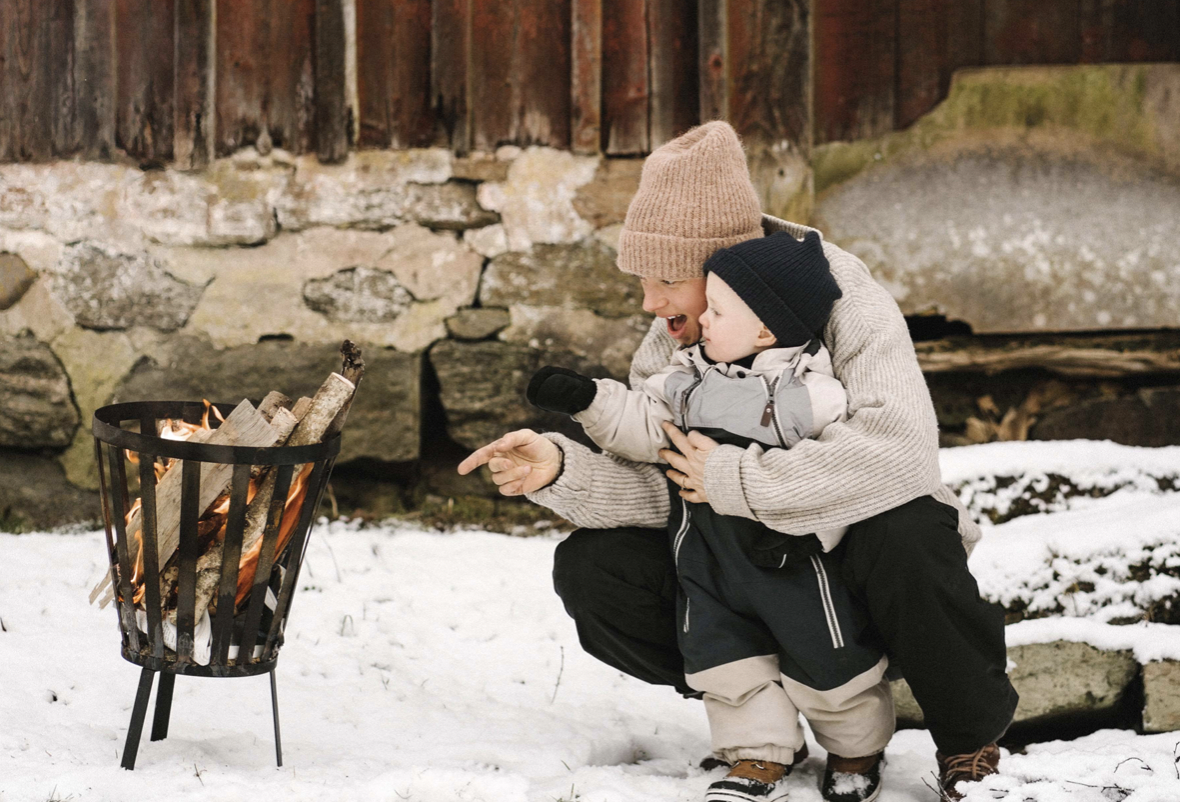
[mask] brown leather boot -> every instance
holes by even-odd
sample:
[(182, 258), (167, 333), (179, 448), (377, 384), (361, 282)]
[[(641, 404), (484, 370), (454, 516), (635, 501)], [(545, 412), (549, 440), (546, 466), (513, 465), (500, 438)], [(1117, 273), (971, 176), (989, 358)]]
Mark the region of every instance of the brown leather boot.
[(739, 760), (724, 778), (710, 784), (705, 796), (705, 802), (785, 802), (787, 795), (786, 789), (777, 788), (779, 781), (789, 774), (792, 766), (768, 761)]
[(829, 753), (826, 769), (821, 785), (821, 795), (825, 802), (871, 802), (879, 796), (881, 789), (881, 772), (885, 763), (884, 752), (864, 757), (849, 758)]
[(998, 773), (998, 766), (1000, 759), (1000, 751), (996, 743), (990, 743), (972, 753), (946, 756), (936, 753), (939, 770), (939, 783), (943, 799), (955, 802), (963, 798), (963, 794), (955, 789), (959, 782), (977, 782), (988, 776)]
[[(701, 760), (697, 767), (705, 771), (712, 771), (721, 768), (729, 769), (733, 765), (723, 759), (711, 754)], [(791, 765), (793, 767), (798, 765), (808, 758), (809, 754), (808, 747), (805, 742), (795, 753)]]

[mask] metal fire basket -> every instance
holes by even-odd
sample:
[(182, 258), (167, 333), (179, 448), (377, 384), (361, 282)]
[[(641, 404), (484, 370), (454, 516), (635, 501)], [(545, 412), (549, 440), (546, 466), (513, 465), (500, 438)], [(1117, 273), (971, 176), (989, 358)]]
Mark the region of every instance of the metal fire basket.
[[(278, 652), (313, 519), (340, 447), (339, 433), (317, 444), (263, 448), (205, 444), (163, 439), (155, 435), (158, 420), (169, 419), (197, 423), (207, 409), (202, 402), (138, 402), (105, 406), (94, 413), (93, 427), (107, 545), (124, 658), (142, 668), (121, 766), (133, 770), (155, 673), (160, 674), (151, 741), (167, 738), (175, 676), (240, 677), (269, 673), (277, 765), (283, 766), (275, 674)], [(202, 463), (233, 465), (221, 574), (217, 588), (209, 663), (203, 666), (194, 660), (195, 596), (198, 554), (198, 522), (202, 514), (199, 501)], [(181, 461), (170, 470), (181, 470), (181, 484), (175, 650), (165, 645), (157, 547), (157, 508), (155, 462), (161, 458)], [(254, 466), (275, 466), (276, 483), (249, 600), (235, 617), (235, 601), (251, 471)], [(137, 454), (141, 503), (143, 566), (144, 582), (146, 633), (139, 629), (131, 583), (136, 552), (126, 528), (130, 499), (125, 451)], [(297, 467), (312, 465), (301, 507), (290, 511), (297, 522), (283, 553), (275, 554), (288, 491)], [(269, 626), (264, 626), (268, 595), (274, 596)], [(232, 412), (233, 405), (215, 404), (223, 416)], [(236, 639), (237, 657), (231, 659), (228, 652)], [(138, 431), (123, 428), (138, 423)]]

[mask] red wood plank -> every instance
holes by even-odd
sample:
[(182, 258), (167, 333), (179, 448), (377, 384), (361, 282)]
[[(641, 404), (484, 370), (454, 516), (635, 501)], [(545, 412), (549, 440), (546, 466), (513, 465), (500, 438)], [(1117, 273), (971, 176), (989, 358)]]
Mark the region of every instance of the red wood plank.
[(346, 38), (342, 0), (315, 0), (314, 67), (315, 136), (317, 157), (323, 163), (337, 163), (347, 159), (350, 137), (345, 79), (345, 60)]
[(603, 106), (603, 132), (607, 154), (639, 154), (649, 152), (648, 103), (649, 97), (646, 11), (644, 0), (603, 0), (603, 65), (602, 84)]
[(437, 130), (436, 138), (439, 143), (459, 153), (465, 153), (471, 148), (470, 135), (470, 106), (468, 100), (468, 76), (472, 15), (471, 0), (433, 0), (431, 32), (431, 102)]
[(1180, 60), (1180, 0), (1153, 0), (1147, 3), (1140, 0), (1081, 0), (1081, 61), (1089, 63), (1114, 62), (1163, 62)]
[(1041, 64), (1075, 64), (1080, 62), (1082, 53), (1081, 29), (1078, 0), (985, 0), (985, 26), (984, 49), (985, 62), (990, 65)]
[(517, 10), (515, 46), (513, 50), (513, 114), (512, 139), (520, 145), (536, 144), (565, 149), (570, 145), (571, 76), (570, 63), (570, 0), (514, 0)]
[[(984, 51), (984, 0), (950, 0), (947, 4), (947, 38), (948, 66), (950, 73), (961, 67), (978, 66), (985, 64)], [(949, 86), (949, 73), (944, 79), (943, 96)]]
[(816, 143), (874, 137), (892, 130), (894, 121), (897, 0), (827, 0), (817, 5), (814, 30), (815, 138)]
[(116, 0), (117, 97), (116, 116), (116, 142), (127, 154), (145, 164), (162, 165), (171, 159), (173, 142), (174, 20), (173, 3), (154, 0)]
[(433, 137), (433, 118), (431, 107), (430, 47), (431, 43), (431, 0), (356, 0), (357, 71), (359, 118), (358, 144), (364, 147), (421, 147), (431, 144)]
[(74, 24), (75, 32), (74, 78), (75, 94), (75, 134), (82, 156), (87, 159), (109, 159), (113, 154), (115, 143), (115, 117), (116, 97), (114, 43), (115, 22), (114, 5), (110, 0), (76, 0)]
[(498, 145), (513, 142), (513, 57), (516, 44), (516, 0), (471, 0), (472, 16), (468, 80), (470, 89), (472, 149), (479, 151), (493, 151)]
[(573, 0), (571, 11), (571, 148), (578, 153), (598, 153), (601, 147), (602, 4), (602, 0)]
[(682, 0), (647, 0), (648, 39), (650, 46), (649, 60), (650, 90), (650, 147), (654, 148), (679, 135), (695, 124), (699, 118), (699, 81), (697, 72), (698, 50), (695, 3)]
[(212, 154), (214, 116), (210, 97), (211, 63), (213, 40), (213, 0), (175, 0), (175, 28), (177, 32), (174, 71), (175, 94), (173, 154), (176, 166), (183, 170), (199, 170), (209, 164)]
[(314, 28), (316, 16), (316, 0), (217, 0), (216, 95), (216, 152), (223, 155), (260, 141), (264, 150), (269, 145), (302, 154), (313, 148), (315, 87)]
[(563, 148), (569, 145), (570, 111), (569, 0), (473, 0), (473, 14), (469, 79), (470, 87), (473, 148), (487, 152), (506, 142), (521, 145), (540, 144)]
[(0, 125), (0, 158), (7, 160), (47, 160), (72, 150), (73, 131), (72, 48), (73, 39), (72, 6), (59, 0), (8, 0), (0, 5)]
[(899, 0), (897, 38), (895, 128), (904, 129), (930, 110), (944, 97), (946, 80), (950, 72), (948, 10), (951, 0)]
[(777, 145), (785, 141), (790, 142), (806, 158), (810, 151), (810, 2), (806, 0), (728, 0), (726, 27), (729, 71), (729, 119), (747, 144)]
[(728, 76), (725, 34), (726, 27), (725, 16), (726, 0), (698, 0), (698, 33), (699, 117), (702, 121), (725, 119), (728, 115)]

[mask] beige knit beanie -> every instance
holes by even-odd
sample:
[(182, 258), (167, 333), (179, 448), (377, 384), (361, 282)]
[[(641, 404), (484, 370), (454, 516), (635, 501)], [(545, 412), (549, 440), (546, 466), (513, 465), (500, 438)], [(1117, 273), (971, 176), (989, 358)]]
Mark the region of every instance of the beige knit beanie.
[(621, 271), (648, 278), (678, 280), (703, 277), (703, 263), (717, 250), (763, 235), (760, 206), (737, 134), (727, 122), (713, 121), (694, 128), (652, 152), (644, 162), (639, 188), (628, 209), (619, 239), (617, 265)]

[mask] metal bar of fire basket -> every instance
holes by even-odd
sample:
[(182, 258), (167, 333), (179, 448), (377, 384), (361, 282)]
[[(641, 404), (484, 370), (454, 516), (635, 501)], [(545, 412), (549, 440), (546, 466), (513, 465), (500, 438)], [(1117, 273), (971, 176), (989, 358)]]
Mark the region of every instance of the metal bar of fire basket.
[[(117, 569), (118, 559), (115, 538), (112, 532), (112, 515), (108, 497), (108, 488), (106, 479), (105, 462), (102, 455), (102, 445), (96, 438), (95, 443), (95, 456), (98, 469), (100, 490), (100, 497), (108, 555), (108, 570), (112, 585), (117, 583)], [(121, 625), (122, 621), (122, 611), (118, 604), (114, 608)], [(122, 640), (127, 641), (124, 635)]]
[[(160, 593), (157, 535), (157, 516), (156, 477), (154, 467), (155, 455), (139, 452), (139, 466), (142, 536), (142, 548), (144, 567), (143, 580), (145, 584), (145, 605), (148, 628), (148, 640), (153, 658), (163, 658), (165, 648), (162, 625), (162, 607)], [(145, 417), (140, 422), (140, 433), (155, 432), (155, 418)]]
[(291, 600), (301, 567), (315, 512), (319, 508), (326, 483), (326, 478), (330, 473), (334, 460), (316, 462), (309, 479), (308, 488), (300, 513), (300, 518), (293, 537), (287, 548), (286, 570), (277, 600), (274, 617), (267, 637), (263, 655), (264, 660), (272, 659), (278, 637), (289, 613)]
[(183, 460), (182, 465), (182, 484), (179, 541), (179, 560), (177, 622), (177, 653), (179, 662), (193, 662), (195, 603), (196, 563), (199, 556), (198, 524), (201, 513), (199, 496), (201, 463), (193, 460)]
[(223, 546), (220, 582), (217, 595), (217, 610), (213, 624), (211, 665), (226, 666), (232, 637), (236, 592), (246, 515), (251, 466), (247, 464), (234, 465), (231, 488), (230, 503)]
[(140, 649), (139, 633), (134, 611), (133, 593), (131, 588), (132, 564), (126, 528), (126, 477), (122, 449), (109, 444), (107, 452), (111, 474), (110, 495), (112, 518), (116, 532), (116, 547), (119, 566), (118, 588), (120, 616), (123, 630), (128, 639), (128, 648), (137, 653)]
[(250, 599), (242, 633), (236, 665), (243, 665), (253, 661), (253, 653), (263, 612), (282, 518), (295, 466), (283, 465), (277, 469), (276, 480), (253, 582)]

